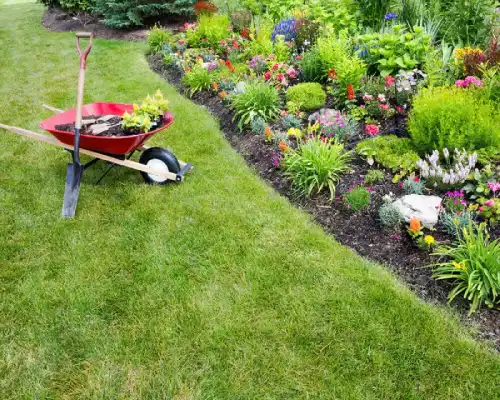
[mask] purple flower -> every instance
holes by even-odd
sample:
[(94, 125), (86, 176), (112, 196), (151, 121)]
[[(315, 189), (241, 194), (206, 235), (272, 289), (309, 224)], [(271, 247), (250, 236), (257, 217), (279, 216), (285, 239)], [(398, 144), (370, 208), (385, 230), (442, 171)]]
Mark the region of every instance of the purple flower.
[(391, 12), (387, 14), (384, 17), (385, 20), (387, 21), (391, 21), (398, 18), (398, 14)]

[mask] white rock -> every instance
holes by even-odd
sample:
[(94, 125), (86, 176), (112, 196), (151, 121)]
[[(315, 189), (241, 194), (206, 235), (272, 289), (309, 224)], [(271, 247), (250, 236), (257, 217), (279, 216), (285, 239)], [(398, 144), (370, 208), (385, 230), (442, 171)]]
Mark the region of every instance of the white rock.
[(408, 222), (415, 216), (423, 225), (430, 228), (437, 224), (442, 200), (439, 196), (431, 196), (412, 194), (401, 197), (392, 204), (398, 208), (404, 217), (405, 221)]

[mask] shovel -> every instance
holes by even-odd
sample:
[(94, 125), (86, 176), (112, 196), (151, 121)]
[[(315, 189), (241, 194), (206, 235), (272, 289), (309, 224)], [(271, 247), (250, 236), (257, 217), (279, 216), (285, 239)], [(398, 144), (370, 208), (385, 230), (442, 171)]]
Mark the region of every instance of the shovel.
[[(62, 217), (71, 218), (75, 216), (76, 207), (78, 202), (80, 188), (81, 178), (85, 167), (81, 164), (79, 155), (80, 137), (80, 131), (82, 124), (82, 113), (84, 89), (86, 62), (87, 57), (91, 50), (92, 46), (92, 33), (76, 32), (76, 43), (78, 52), (80, 56), (80, 66), (78, 83), (76, 117), (74, 137), (75, 135), (74, 148), (72, 152), (72, 163), (68, 164), (62, 213)], [(80, 38), (89, 38), (89, 44), (85, 52), (82, 53), (80, 46)]]

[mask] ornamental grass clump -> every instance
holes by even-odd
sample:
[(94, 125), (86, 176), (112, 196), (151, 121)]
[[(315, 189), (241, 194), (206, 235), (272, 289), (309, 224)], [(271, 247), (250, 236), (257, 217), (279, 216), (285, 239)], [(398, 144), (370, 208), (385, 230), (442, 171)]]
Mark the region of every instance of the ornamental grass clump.
[(255, 117), (261, 117), (266, 122), (276, 119), (280, 112), (280, 97), (278, 91), (273, 87), (263, 82), (253, 82), (246, 85), (244, 91), (236, 94), (231, 97), (231, 104), (235, 112), (234, 120), (239, 119), (238, 126), (241, 131), (244, 126), (249, 124)]
[(498, 306), (500, 301), (500, 243), (499, 239), (492, 240), (484, 223), (479, 225), (471, 221), (463, 230), (456, 245), (438, 247), (434, 254), (441, 257), (444, 261), (429, 266), (433, 268), (433, 277), (438, 280), (450, 280), (454, 287), (448, 296), (451, 303), (459, 294), (470, 301), (470, 314), (477, 310), (484, 304), (491, 308)]
[(299, 145), (296, 150), (289, 150), (285, 156), (284, 163), (285, 175), (291, 179), (292, 183), (292, 187), (296, 194), (309, 197), (314, 193), (319, 193), (324, 189), (328, 189), (330, 193), (330, 202), (335, 194), (336, 186), (341, 176), (350, 169), (349, 164), (351, 160), (351, 152), (344, 151), (344, 145), (338, 142), (325, 140), (319, 137), (314, 137)]

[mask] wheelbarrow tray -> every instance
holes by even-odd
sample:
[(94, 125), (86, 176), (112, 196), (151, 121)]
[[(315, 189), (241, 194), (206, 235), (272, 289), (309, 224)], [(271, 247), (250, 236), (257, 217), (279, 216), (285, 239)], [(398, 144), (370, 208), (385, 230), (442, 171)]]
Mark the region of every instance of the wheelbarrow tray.
[[(157, 129), (142, 134), (125, 136), (106, 136), (80, 135), (80, 146), (81, 148), (101, 153), (115, 155), (125, 155), (134, 151), (140, 147), (156, 133), (165, 129), (171, 125), (173, 121), (173, 115), (170, 113), (164, 113), (163, 125)], [(41, 122), (40, 128), (46, 130), (58, 139), (62, 143), (73, 146), (74, 144), (74, 132), (61, 131), (56, 129), (56, 125), (69, 124), (75, 122), (76, 114), (76, 109), (70, 109)], [(126, 112), (133, 112), (133, 104), (103, 103), (92, 103), (83, 106), (82, 116), (100, 115), (112, 115), (121, 116)]]

